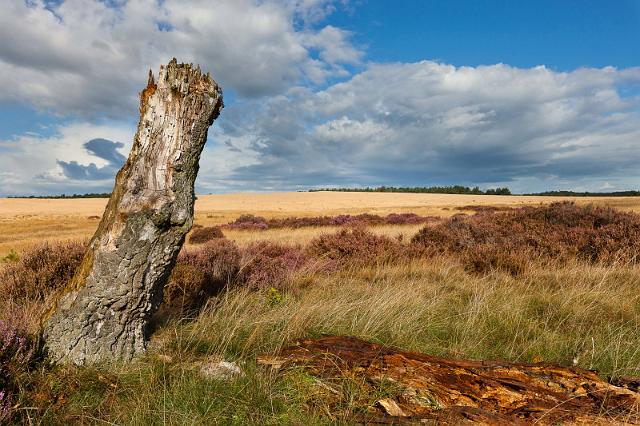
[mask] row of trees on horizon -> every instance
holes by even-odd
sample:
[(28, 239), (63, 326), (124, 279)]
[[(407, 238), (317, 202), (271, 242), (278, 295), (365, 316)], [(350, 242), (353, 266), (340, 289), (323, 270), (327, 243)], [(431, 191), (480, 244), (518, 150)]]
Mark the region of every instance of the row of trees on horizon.
[(471, 188), (466, 186), (456, 185), (450, 186), (413, 187), (398, 187), (388, 186), (357, 188), (337, 188), (317, 189), (309, 190), (309, 192), (325, 191), (344, 192), (385, 192), (408, 193), (427, 193), (450, 194), (481, 195), (512, 195), (511, 191), (506, 187), (501, 187), (492, 189), (482, 190), (477, 186)]
[[(534, 193), (517, 194), (513, 194), (508, 187), (501, 187), (482, 190), (477, 186), (473, 188), (459, 185), (453, 185), (449, 186), (413, 187), (400, 187), (388, 186), (357, 188), (333, 188), (311, 189), (307, 192), (318, 192), (322, 191), (339, 192), (380, 192), (403, 193), (457, 194), (466, 195), (513, 195), (536, 196), (581, 197), (616, 196), (620, 197), (633, 196), (640, 196), (640, 191), (634, 190), (607, 192), (580, 192), (564, 190), (557, 190)], [(11, 196), (7, 198), (36, 199), (67, 199), (90, 198), (110, 198), (111, 192), (101, 193), (71, 194), (49, 195)]]

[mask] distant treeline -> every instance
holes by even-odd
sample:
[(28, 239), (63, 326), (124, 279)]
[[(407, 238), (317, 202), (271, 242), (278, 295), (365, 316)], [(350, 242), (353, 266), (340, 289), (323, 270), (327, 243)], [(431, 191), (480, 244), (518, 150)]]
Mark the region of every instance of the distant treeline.
[[(477, 186), (473, 188), (459, 185), (451, 186), (411, 187), (399, 187), (387, 186), (359, 188), (339, 188), (311, 189), (307, 192), (331, 191), (334, 192), (380, 192), (403, 193), (421, 193), (444, 194), (488, 195), (513, 195), (508, 187), (504, 187), (482, 190)], [(514, 195), (535, 196), (580, 197), (623, 197), (640, 196), (640, 191), (632, 190), (608, 192), (585, 192), (563, 191), (548, 191), (536, 193), (516, 194)], [(89, 193), (85, 194), (69, 194), (51, 195), (9, 196), (6, 198), (33, 199), (67, 199), (90, 198), (109, 198), (112, 193)]]
[(65, 199), (88, 198), (109, 198), (111, 195), (111, 193), (88, 193), (86, 194), (75, 194), (69, 195), (65, 194), (55, 195), (42, 195), (36, 196), (32, 195), (28, 196), (10, 196), (7, 198), (34, 199)]
[(511, 191), (507, 187), (501, 188), (488, 189), (484, 191), (477, 186), (472, 188), (458, 185), (454, 185), (452, 186), (411, 187), (404, 187), (382, 186), (373, 188), (369, 187), (363, 188), (338, 188), (316, 189), (309, 190), (309, 192), (327, 191), (342, 192), (383, 192), (406, 193), (424, 193), (447, 194), (489, 195), (511, 195)]
[(640, 191), (630, 190), (628, 191), (602, 192), (585, 192), (563, 191), (549, 191), (537, 193), (522, 194), (528, 196), (545, 196), (574, 197), (619, 197), (640, 196)]

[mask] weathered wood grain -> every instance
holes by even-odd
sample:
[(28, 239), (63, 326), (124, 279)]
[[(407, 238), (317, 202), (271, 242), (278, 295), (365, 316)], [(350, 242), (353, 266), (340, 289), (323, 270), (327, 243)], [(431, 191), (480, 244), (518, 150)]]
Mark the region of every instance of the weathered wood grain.
[(544, 363), (525, 364), (500, 361), (478, 361), (446, 359), (375, 344), (351, 337), (331, 336), (318, 339), (301, 340), (275, 354), (258, 357), (258, 363), (278, 370), (294, 367), (303, 368), (319, 380), (319, 384), (335, 393), (336, 418), (340, 409), (340, 384), (347, 378), (359, 383), (365, 395), (375, 394), (375, 388), (384, 382), (395, 384), (396, 392), (377, 401), (372, 405), (360, 407), (361, 415), (356, 421), (365, 424), (444, 424), (453, 425), (473, 423), (496, 425), (537, 424), (544, 425), (569, 424), (640, 424), (640, 395), (637, 391), (637, 380), (620, 381), (617, 386), (602, 379), (593, 371)]

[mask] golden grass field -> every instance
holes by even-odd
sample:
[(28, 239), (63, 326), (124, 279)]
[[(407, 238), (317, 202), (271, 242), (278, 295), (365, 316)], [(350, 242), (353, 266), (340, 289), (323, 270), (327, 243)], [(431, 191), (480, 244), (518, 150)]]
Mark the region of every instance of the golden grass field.
[[(489, 196), (436, 194), (318, 192), (285, 192), (281, 193), (244, 193), (213, 195), (199, 195), (195, 208), (195, 223), (205, 226), (224, 224), (246, 213), (269, 217), (308, 216), (369, 213), (382, 214), (410, 212), (418, 214), (447, 217), (459, 212), (456, 208), (468, 205), (486, 205), (511, 206), (534, 205), (569, 199), (579, 204), (598, 204), (640, 212), (640, 198), (630, 197), (583, 197)], [(108, 199), (0, 199), (0, 257), (11, 250), (22, 251), (36, 244), (92, 237)], [(303, 244), (318, 234), (330, 229), (306, 228), (295, 230), (279, 229), (266, 231), (260, 234), (240, 231), (227, 231), (227, 236), (242, 244), (256, 238), (299, 243)], [(413, 235), (421, 226), (380, 226), (375, 232), (394, 235), (399, 233)]]

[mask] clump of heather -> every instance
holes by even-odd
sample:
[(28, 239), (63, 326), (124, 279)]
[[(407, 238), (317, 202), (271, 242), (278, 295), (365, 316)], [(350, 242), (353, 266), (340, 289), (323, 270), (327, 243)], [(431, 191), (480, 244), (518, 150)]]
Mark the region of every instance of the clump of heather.
[(0, 318), (11, 322), (31, 331), (37, 327), (38, 319), (44, 311), (47, 298), (57, 290), (63, 287), (72, 277), (76, 268), (81, 262), (85, 249), (85, 244), (81, 242), (68, 242), (54, 245), (44, 244), (22, 254), (18, 261), (3, 265), (0, 269)]
[(246, 286), (253, 289), (278, 288), (285, 284), (288, 278), (307, 264), (309, 258), (301, 248), (297, 247), (278, 244), (266, 241), (261, 241), (249, 244), (243, 251), (242, 260), (242, 268), (237, 280), (238, 285)]
[(2, 424), (9, 421), (12, 415), (11, 410), (11, 398), (6, 391), (0, 389), (0, 424)]
[(503, 269), (516, 274), (522, 271), (531, 259), (563, 262), (575, 258), (595, 263), (611, 263), (617, 261), (637, 261), (640, 254), (640, 215), (622, 212), (609, 208), (589, 206), (579, 206), (569, 202), (560, 202), (538, 207), (524, 207), (507, 212), (469, 216), (455, 216), (437, 225), (423, 228), (411, 241), (432, 254), (444, 253), (461, 255), (469, 269), (480, 272), (492, 269)]
[(4, 321), (0, 320), (0, 360), (3, 365), (10, 362), (16, 361), (21, 364), (28, 363), (32, 357), (32, 350), (29, 339), (17, 329), (8, 324)]
[(34, 359), (34, 352), (33, 345), (30, 339), (14, 327), (5, 322), (0, 320), (0, 424), (7, 422), (11, 419), (12, 393), (16, 392), (19, 388), (22, 376), (27, 373)]
[(238, 273), (240, 266), (241, 256), (241, 252), (235, 242), (225, 239), (218, 239), (205, 244), (196, 253), (193, 264), (206, 274), (210, 283), (228, 283), (232, 281)]
[(199, 227), (194, 229), (191, 233), (188, 241), (192, 244), (202, 244), (217, 238), (224, 238), (224, 235), (220, 227), (216, 226), (211, 227)]
[(254, 229), (263, 230), (268, 228), (267, 221), (264, 217), (257, 216), (250, 214), (244, 214), (239, 217), (234, 221), (224, 226), (231, 229)]
[(341, 230), (335, 233), (322, 235), (311, 242), (308, 248), (308, 252), (312, 255), (323, 259), (331, 261), (339, 265), (354, 264), (360, 265), (386, 261), (402, 257), (406, 254), (405, 249), (401, 242), (387, 237), (377, 235), (363, 228), (357, 227)]
[(437, 221), (438, 219), (437, 217), (421, 216), (414, 213), (393, 213), (385, 216), (385, 224), (419, 224), (421, 223)]
[(536, 254), (532, 250), (526, 249), (518, 251), (506, 251), (503, 247), (492, 244), (479, 244), (472, 249), (466, 251), (461, 255), (466, 271), (482, 274), (497, 270), (508, 273), (515, 276), (525, 272), (530, 263), (536, 258)]
[(172, 317), (192, 314), (202, 308), (208, 299), (230, 285), (254, 289), (281, 288), (289, 277), (308, 263), (309, 257), (301, 248), (262, 241), (253, 243), (241, 249), (232, 241), (225, 239), (215, 239), (194, 249), (182, 251), (164, 289), (163, 300), (158, 314), (160, 318)]
[(236, 229), (247, 229), (258, 230), (288, 228), (319, 227), (326, 226), (343, 226), (347, 225), (358, 226), (372, 226), (388, 224), (394, 225), (403, 224), (417, 224), (438, 220), (434, 217), (426, 217), (411, 213), (393, 213), (386, 216), (382, 216), (364, 213), (366, 214), (352, 215), (346, 214), (334, 216), (296, 217), (277, 218), (267, 219), (263, 217), (251, 215), (243, 215), (234, 221), (226, 225), (225, 228)]
[(232, 241), (223, 238), (211, 240), (194, 250), (183, 250), (178, 257), (177, 262), (164, 289), (160, 315), (170, 315), (183, 314), (195, 311), (202, 307), (208, 298), (222, 290), (227, 285), (235, 280), (240, 268), (241, 253), (236, 244)]
[(24, 253), (18, 261), (10, 264), (0, 270), (0, 298), (16, 300), (43, 300), (45, 296), (65, 285), (72, 277), (84, 254), (87, 245), (83, 242), (68, 242), (55, 245), (44, 244)]
[(477, 213), (492, 213), (494, 212), (509, 211), (513, 209), (510, 207), (502, 206), (480, 205), (467, 205), (463, 206), (455, 207), (455, 210), (464, 211), (473, 211)]

